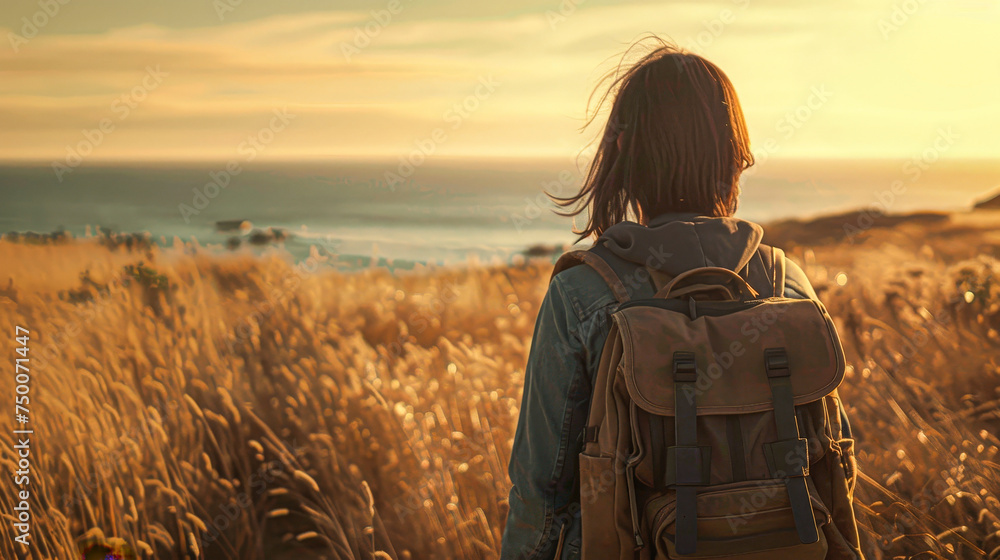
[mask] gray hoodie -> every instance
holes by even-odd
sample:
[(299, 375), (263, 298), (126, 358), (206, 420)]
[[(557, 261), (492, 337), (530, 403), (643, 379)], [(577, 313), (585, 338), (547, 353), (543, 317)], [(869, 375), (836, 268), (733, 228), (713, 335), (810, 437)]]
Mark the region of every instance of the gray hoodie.
[[(765, 268), (769, 268), (759, 251), (764, 229), (758, 224), (735, 217), (710, 217), (692, 213), (669, 213), (651, 220), (648, 226), (628, 221), (621, 222), (609, 228), (602, 236), (606, 247), (612, 252), (628, 261), (646, 266), (658, 280), (698, 267), (720, 267), (742, 273), (758, 291), (766, 290)], [(786, 259), (786, 288), (796, 292), (788, 296), (816, 298), (816, 294), (802, 270), (791, 261)], [(664, 274), (657, 278), (656, 271)]]

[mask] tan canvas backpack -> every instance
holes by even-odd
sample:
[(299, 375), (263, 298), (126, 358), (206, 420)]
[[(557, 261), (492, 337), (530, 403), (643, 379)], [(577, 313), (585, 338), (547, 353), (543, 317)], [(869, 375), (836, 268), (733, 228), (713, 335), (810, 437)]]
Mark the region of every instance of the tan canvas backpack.
[(695, 558), (784, 559), (809, 560), (862, 558), (852, 500), (857, 473), (852, 440), (843, 434), (837, 388), (844, 376), (846, 359), (834, 324), (820, 301), (784, 297), (784, 255), (780, 249), (760, 245), (755, 263), (739, 273), (723, 268), (697, 268), (667, 279), (653, 298), (631, 300), (625, 285), (637, 279), (622, 261), (598, 243), (593, 249), (564, 254), (553, 275), (575, 264), (588, 264), (601, 274), (618, 299), (596, 377), (580, 461), (581, 554), (585, 560)]

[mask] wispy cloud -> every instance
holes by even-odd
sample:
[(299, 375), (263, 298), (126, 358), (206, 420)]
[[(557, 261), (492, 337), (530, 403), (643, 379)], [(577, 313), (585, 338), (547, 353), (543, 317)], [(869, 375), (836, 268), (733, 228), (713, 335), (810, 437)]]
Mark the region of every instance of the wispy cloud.
[[(964, 17), (970, 7), (949, 7), (931, 0), (886, 40), (878, 22), (892, 13), (892, 3), (871, 7), (857, 4), (835, 11), (803, 3), (724, 0), (704, 3), (600, 5), (584, 3), (553, 21), (561, 3), (541, 4), (506, 17), (441, 17), (408, 3), (389, 21), (372, 28), (371, 10), (303, 12), (197, 27), (170, 27), (145, 23), (94, 33), (42, 32), (17, 52), (0, 48), (0, 119), (4, 158), (56, 158), (86, 129), (112, 113), (114, 103), (139, 85), (148, 66), (163, 68), (169, 75), (94, 152), (94, 159), (140, 157), (230, 157), (240, 139), (275, 107), (289, 106), (300, 116), (268, 153), (268, 157), (397, 154), (441, 122), (444, 112), (470, 94), (480, 76), (489, 75), (505, 85), (469, 120), (440, 153), (571, 154), (587, 140), (577, 134), (588, 94), (600, 72), (611, 67), (628, 42), (644, 32), (656, 32), (705, 55), (723, 67), (736, 84), (755, 139), (768, 137), (784, 114), (802, 104), (811, 87), (824, 83), (837, 94), (783, 149), (783, 155), (905, 155), (928, 130), (945, 123), (964, 129), (963, 142), (954, 152), (973, 156), (999, 153), (1000, 106), (995, 94), (1000, 87), (1000, 40), (990, 31), (997, 21), (993, 10), (978, 18)], [(348, 58), (344, 47), (360, 44), (365, 45)], [(1, 37), (17, 29), (0, 29)]]

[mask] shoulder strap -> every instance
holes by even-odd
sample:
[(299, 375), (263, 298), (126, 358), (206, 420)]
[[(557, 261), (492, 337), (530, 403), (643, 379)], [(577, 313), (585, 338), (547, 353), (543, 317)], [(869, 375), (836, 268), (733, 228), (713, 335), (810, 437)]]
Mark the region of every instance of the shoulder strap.
[[(630, 300), (631, 296), (626, 286), (626, 281), (635, 288), (636, 275), (639, 265), (628, 261), (616, 255), (605, 246), (602, 239), (598, 240), (590, 249), (573, 251), (562, 255), (557, 262), (550, 277), (550, 281), (559, 273), (574, 266), (585, 264), (597, 271), (612, 291), (614, 296), (620, 304)], [(655, 286), (650, 278), (651, 290), (655, 293)]]
[[(776, 297), (783, 296), (786, 273), (784, 252), (779, 248), (761, 243), (758, 247), (755, 255), (740, 272), (741, 276), (764, 296), (770, 294)], [(759, 259), (760, 266), (752, 265)]]
[[(563, 254), (558, 260), (550, 276), (550, 282), (558, 273), (578, 265), (585, 264), (597, 271), (612, 291), (614, 296), (619, 303), (624, 303), (631, 299), (625, 280), (636, 289), (636, 270), (641, 266), (627, 261), (616, 255), (605, 246), (601, 238), (590, 249), (573, 251)], [(765, 268), (769, 273), (774, 297), (780, 297), (784, 294), (785, 278), (785, 262), (783, 249), (772, 246), (762, 246), (761, 257), (765, 259)], [(745, 279), (749, 278), (749, 263), (744, 269)], [(653, 294), (657, 292), (656, 284), (650, 279)]]
[(785, 281), (785, 258), (783, 250), (777, 247), (771, 246), (771, 273), (773, 280), (774, 291), (773, 294), (777, 297), (782, 297), (784, 293)]
[(606, 261), (599, 256), (587, 250), (577, 250), (562, 255), (557, 262), (550, 278), (550, 282), (560, 272), (581, 264), (586, 264), (598, 272), (611, 289), (617, 301), (621, 303), (629, 301), (630, 297), (623, 283)]

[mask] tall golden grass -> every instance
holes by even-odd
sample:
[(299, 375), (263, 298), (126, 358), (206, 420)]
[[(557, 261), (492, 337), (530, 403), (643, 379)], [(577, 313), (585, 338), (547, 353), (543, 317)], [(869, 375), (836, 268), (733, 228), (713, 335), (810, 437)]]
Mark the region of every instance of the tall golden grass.
[[(27, 549), (13, 542), (13, 374), (0, 375), (0, 395), (11, 418), (1, 432), (0, 555), (5, 558), (76, 558), (81, 540), (120, 537), (142, 558), (376, 558), (393, 549), (400, 558), (496, 558), (506, 512), (507, 462), (517, 418), (523, 371), (535, 316), (552, 265), (548, 263), (427, 269), (394, 275), (381, 268), (349, 274), (326, 269), (318, 252), (298, 266), (279, 256), (213, 255), (191, 245), (130, 251), (81, 240), (42, 246), (0, 241), (0, 259), (13, 282), (0, 292), (0, 357), (13, 364), (15, 324), (31, 331), (31, 544)], [(1000, 240), (990, 235), (1000, 220), (981, 223), (958, 219), (873, 228), (854, 244), (813, 231), (807, 245), (801, 223), (775, 227), (768, 240), (783, 246), (808, 272), (836, 320), (849, 357), (849, 373), (842, 391), (857, 439), (863, 478), (857, 503), (869, 558), (994, 558), (1000, 555), (1000, 469), (996, 464), (1000, 368)]]

